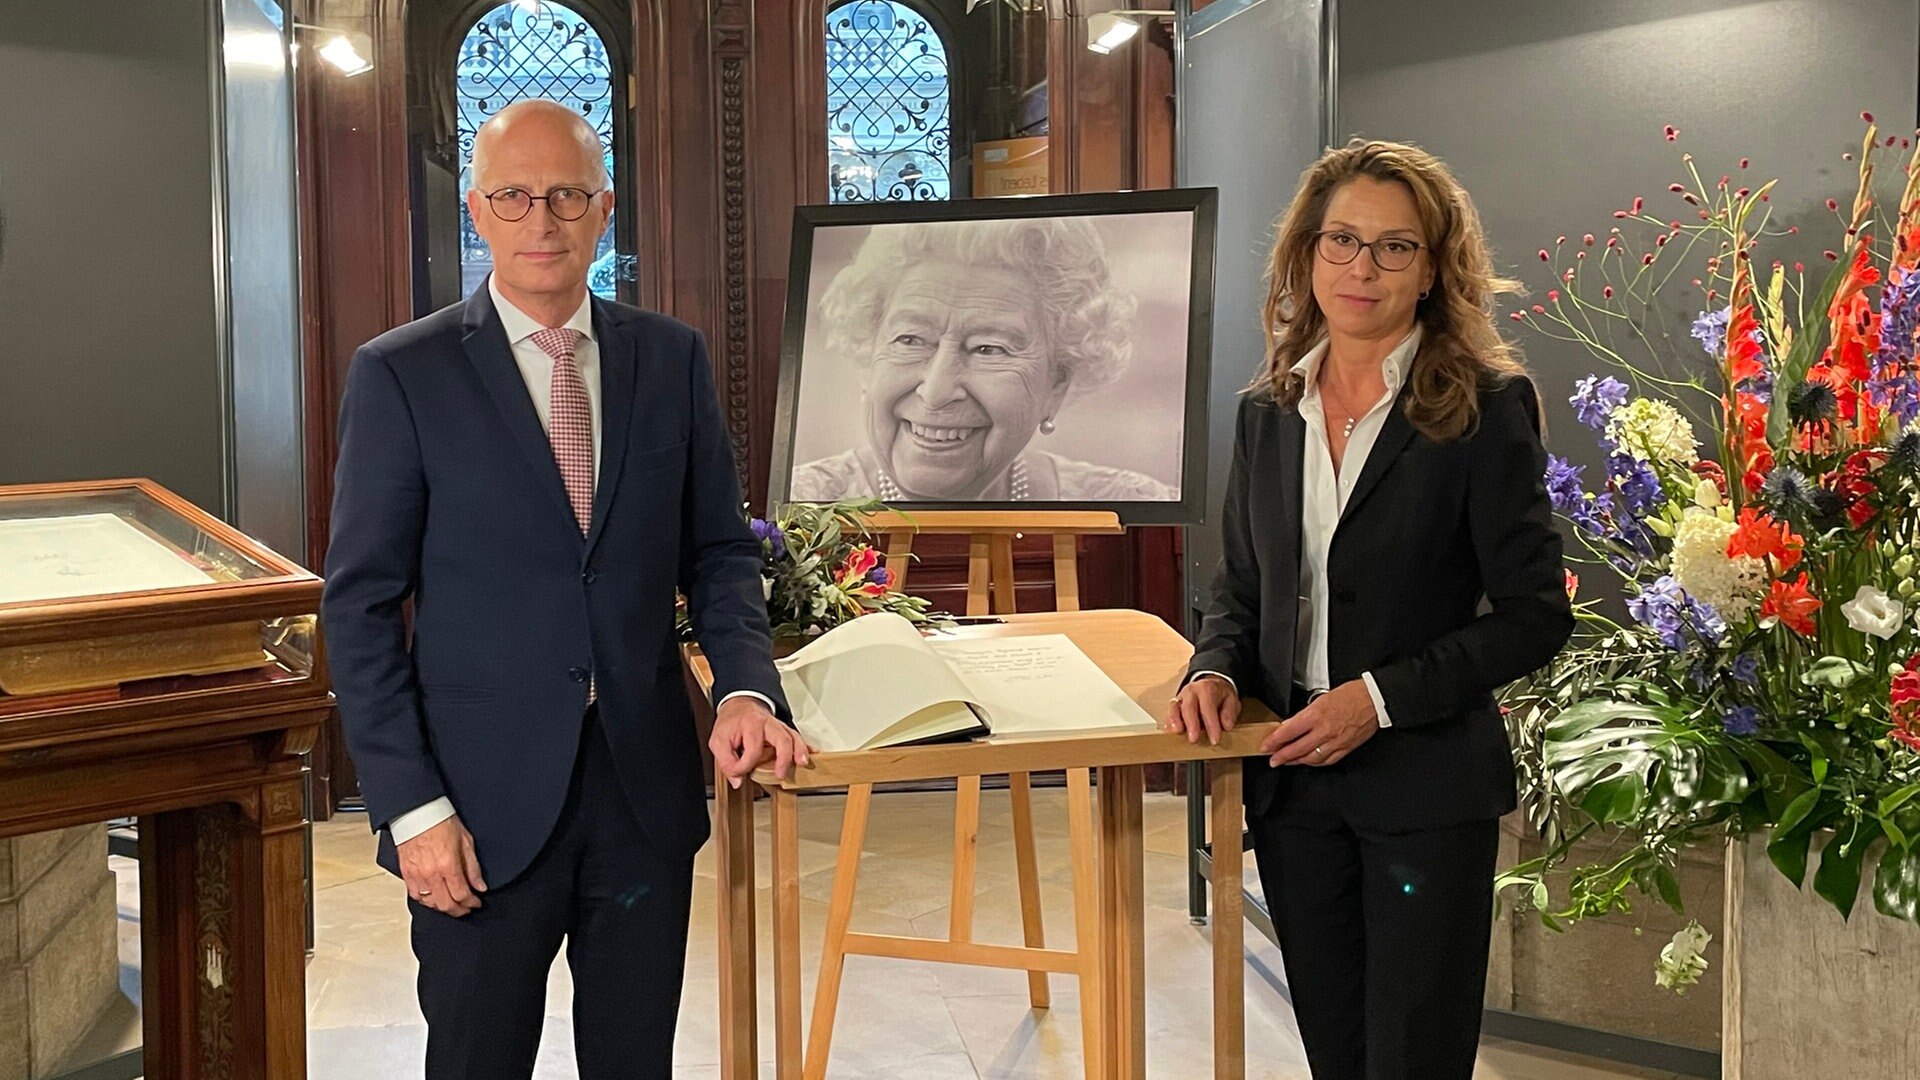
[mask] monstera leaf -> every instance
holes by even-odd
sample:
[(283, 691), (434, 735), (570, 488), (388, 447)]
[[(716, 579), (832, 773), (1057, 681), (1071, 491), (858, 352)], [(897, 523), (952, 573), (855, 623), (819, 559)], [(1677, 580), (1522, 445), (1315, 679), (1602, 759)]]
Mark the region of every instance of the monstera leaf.
[(1635, 820), (1653, 804), (1672, 810), (1708, 810), (1735, 805), (1746, 798), (1750, 787), (1748, 772), (1738, 756), (1724, 747), (1711, 744), (1685, 725), (1679, 708), (1594, 699), (1567, 708), (1547, 727), (1545, 761), (1556, 785), (1567, 800), (1603, 824), (1622, 824)]

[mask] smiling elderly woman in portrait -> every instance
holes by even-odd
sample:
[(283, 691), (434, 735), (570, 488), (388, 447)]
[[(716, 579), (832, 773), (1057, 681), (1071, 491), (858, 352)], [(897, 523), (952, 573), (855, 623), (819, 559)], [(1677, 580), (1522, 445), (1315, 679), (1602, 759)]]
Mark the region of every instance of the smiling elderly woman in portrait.
[(1134, 297), (1114, 287), (1102, 238), (1088, 220), (1037, 218), (876, 227), (822, 296), (820, 318), (827, 339), (823, 356), (849, 359), (862, 366), (864, 446), (795, 467), (790, 497), (801, 502), (873, 497), (888, 501), (1167, 501), (1177, 497), (1168, 485), (1136, 471), (1079, 461), (1033, 448), (1034, 436), (1051, 434), (1064, 402), (1114, 383), (1129, 362)]

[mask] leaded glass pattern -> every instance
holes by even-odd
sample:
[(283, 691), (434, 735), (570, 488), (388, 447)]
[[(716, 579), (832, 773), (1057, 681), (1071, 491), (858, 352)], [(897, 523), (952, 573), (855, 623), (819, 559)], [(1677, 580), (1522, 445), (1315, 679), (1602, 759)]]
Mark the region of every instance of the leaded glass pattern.
[(833, 7), (827, 15), (826, 42), (830, 194), (833, 202), (945, 200), (950, 197), (950, 66), (947, 45), (927, 17), (906, 4), (889, 0), (856, 0)]

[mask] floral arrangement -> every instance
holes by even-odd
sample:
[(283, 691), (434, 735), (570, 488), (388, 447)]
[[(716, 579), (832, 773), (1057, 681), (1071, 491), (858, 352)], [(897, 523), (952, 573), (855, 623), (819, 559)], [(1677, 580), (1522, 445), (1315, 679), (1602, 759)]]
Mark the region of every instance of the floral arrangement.
[[(1557, 274), (1552, 291), (1512, 318), (1554, 338), (1577, 342), (1614, 371), (1579, 380), (1569, 401), (1605, 452), (1603, 476), (1550, 455), (1545, 484), (1583, 546), (1587, 576), (1610, 575), (1625, 592), (1620, 622), (1579, 596), (1579, 576), (1566, 572), (1582, 627), (1567, 651), (1508, 700), (1526, 808), (1548, 842), (1547, 853), (1504, 874), (1499, 882), (1552, 926), (1631, 907), (1635, 893), (1684, 910), (1673, 867), (1685, 846), (1769, 830), (1767, 855), (1798, 887), (1811, 874), (1816, 893), (1848, 916), (1869, 873), (1874, 907), (1889, 916), (1920, 923), (1920, 423), (1920, 367), (1914, 358), (1920, 315), (1920, 167), (1908, 156), (1896, 201), (1880, 198), (1875, 165), (1913, 141), (1881, 136), (1867, 114), (1852, 203), (1826, 202), (1843, 234), (1822, 284), (1809, 294), (1803, 265), (1764, 264), (1762, 245), (1799, 231), (1772, 222), (1772, 182), (1748, 186), (1731, 174), (1709, 184), (1686, 155), (1687, 180), (1669, 187), (1683, 218), (1662, 218), (1636, 196), (1602, 241), (1591, 233), (1538, 254)], [(1694, 922), (1664, 950), (1655, 981), (1681, 991), (1703, 972), (1708, 935)], [(1607, 841), (1602, 862), (1572, 867), (1572, 844), (1588, 836)], [(1687, 337), (1675, 332), (1688, 315), (1662, 302), (1681, 290), (1700, 311)]]
[[(770, 627), (776, 639), (817, 635), (855, 617), (878, 611), (892, 612), (918, 624), (938, 621), (927, 600), (893, 590), (894, 573), (883, 565), (881, 554), (873, 545), (869, 517), (888, 509), (876, 500), (786, 504), (769, 520), (748, 515), (748, 525), (761, 544), (763, 593), (767, 601)], [(681, 639), (691, 640), (692, 631), (683, 609), (679, 621)]]

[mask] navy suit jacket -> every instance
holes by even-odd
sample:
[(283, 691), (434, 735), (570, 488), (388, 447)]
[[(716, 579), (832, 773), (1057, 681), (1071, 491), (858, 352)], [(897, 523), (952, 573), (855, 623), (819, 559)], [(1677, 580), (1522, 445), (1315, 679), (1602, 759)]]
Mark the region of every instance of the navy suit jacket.
[[(581, 537), (551, 450), (487, 289), (464, 302), (384, 334), (355, 353), (343, 399), (323, 616), (335, 692), (372, 827), (382, 833), (380, 862), (397, 869), (386, 825), (396, 816), (446, 795), (472, 836), (487, 882), (497, 889), (524, 871), (550, 835), (570, 785), (592, 678), (601, 716), (627, 796), (649, 838), (667, 854), (690, 857), (709, 835), (698, 739), (683, 681), (675, 633), (676, 588), (685, 595), (698, 637), (713, 666), (715, 700), (737, 690), (758, 691), (789, 719), (775, 671), (760, 577), (761, 547), (744, 522), (734, 460), (701, 336), (673, 319), (595, 298), (591, 303), (601, 369), (601, 460), (590, 531)], [(412, 601), (411, 638), (402, 609)]]
[[(1329, 554), (1328, 674), (1334, 687), (1372, 672), (1392, 723), (1324, 772), (1335, 777), (1349, 822), (1388, 832), (1445, 827), (1500, 816), (1515, 806), (1515, 773), (1507, 732), (1492, 691), (1549, 663), (1576, 625), (1563, 579), (1563, 547), (1544, 484), (1545, 457), (1533, 384), (1522, 376), (1481, 390), (1478, 429), (1452, 441), (1436, 442), (1418, 433), (1404, 413), (1409, 387), (1389, 412), (1336, 525)], [(1242, 397), (1222, 519), (1223, 557), (1197, 639), (1190, 674), (1211, 670), (1229, 675), (1242, 693), (1286, 713), (1295, 673), (1306, 426), (1296, 407), (1282, 407), (1263, 391)], [(1305, 765), (1271, 768), (1264, 757), (1247, 761), (1246, 802), (1255, 815), (1284, 808)]]

